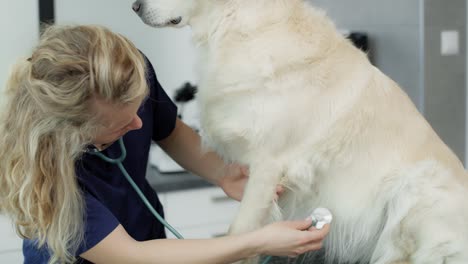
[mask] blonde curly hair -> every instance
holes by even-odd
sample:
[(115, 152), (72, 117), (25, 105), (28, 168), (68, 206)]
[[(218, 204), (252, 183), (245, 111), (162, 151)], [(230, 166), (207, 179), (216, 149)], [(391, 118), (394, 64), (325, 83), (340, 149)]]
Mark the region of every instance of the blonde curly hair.
[(43, 33), (39, 43), (29, 59), (21, 59), (13, 69), (6, 88), (6, 105), (0, 120), (0, 210), (12, 218), (19, 234), (25, 238), (38, 240), (39, 246), (47, 246), (51, 254), (50, 263), (72, 263), (75, 259), (75, 253), (83, 240), (84, 210), (83, 198), (75, 174), (75, 162), (83, 152), (85, 146), (91, 143), (100, 124), (91, 106), (93, 99), (98, 98), (107, 102), (124, 105), (129, 104), (145, 96), (148, 92), (145, 76), (145, 64), (144, 57), (128, 39), (101, 26), (50, 26)]

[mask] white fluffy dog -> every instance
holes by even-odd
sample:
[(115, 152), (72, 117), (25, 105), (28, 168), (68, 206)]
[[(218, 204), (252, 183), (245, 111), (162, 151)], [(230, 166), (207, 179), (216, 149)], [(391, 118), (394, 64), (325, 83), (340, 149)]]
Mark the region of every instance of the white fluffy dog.
[[(201, 105), (202, 126), (206, 143), (226, 159), (250, 165), (250, 177), (238, 215), (231, 228), (234, 233), (244, 232), (260, 227), (272, 219), (302, 217), (316, 207), (328, 207), (336, 217), (324, 246), (326, 262), (351, 263), (360, 262), (365, 263), (468, 264), (468, 178), (461, 162), (436, 134), (398, 85), (371, 64), (365, 54), (356, 48), (337, 31), (334, 25), (324, 13), (300, 0), (141, 0), (134, 3), (133, 8), (146, 24), (157, 27), (190, 25), (193, 30), (193, 40), (201, 50), (199, 67), (201, 71), (198, 98)], [(275, 185), (284, 183), (289, 189), (276, 206), (274, 202)]]

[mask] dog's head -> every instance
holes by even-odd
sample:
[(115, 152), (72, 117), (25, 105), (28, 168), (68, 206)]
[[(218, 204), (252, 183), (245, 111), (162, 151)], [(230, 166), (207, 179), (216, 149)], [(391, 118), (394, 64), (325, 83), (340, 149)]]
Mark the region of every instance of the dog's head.
[(140, 17), (145, 24), (154, 27), (167, 27), (165, 26), (182, 27), (187, 25), (193, 12), (196, 7), (197, 2), (205, 0), (138, 0), (132, 4), (132, 8)]

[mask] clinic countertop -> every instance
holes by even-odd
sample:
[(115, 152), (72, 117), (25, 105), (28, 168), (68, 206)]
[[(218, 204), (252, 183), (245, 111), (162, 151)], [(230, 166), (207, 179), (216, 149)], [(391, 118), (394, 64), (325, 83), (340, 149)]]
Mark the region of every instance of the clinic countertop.
[(149, 166), (147, 172), (147, 179), (149, 183), (154, 190), (159, 193), (196, 189), (210, 187), (214, 186), (214, 185), (199, 177), (189, 172), (162, 173), (154, 166)]

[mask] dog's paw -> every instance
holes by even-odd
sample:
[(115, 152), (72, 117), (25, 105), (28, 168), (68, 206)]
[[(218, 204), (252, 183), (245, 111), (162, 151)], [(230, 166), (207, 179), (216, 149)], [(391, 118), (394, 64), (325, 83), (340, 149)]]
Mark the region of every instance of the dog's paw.
[(230, 235), (239, 234), (245, 233), (256, 229), (257, 228), (256, 225), (252, 224), (252, 222), (242, 221), (234, 221), (231, 225), (229, 229), (229, 233)]

